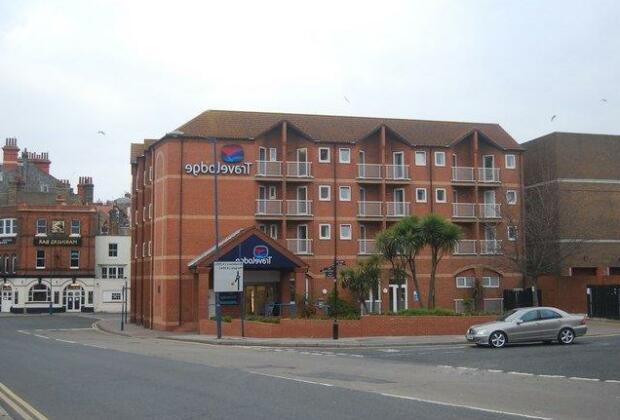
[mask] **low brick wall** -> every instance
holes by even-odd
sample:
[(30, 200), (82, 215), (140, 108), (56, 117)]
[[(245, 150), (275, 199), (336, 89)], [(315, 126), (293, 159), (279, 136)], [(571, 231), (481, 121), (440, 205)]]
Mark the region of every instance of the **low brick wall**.
[[(472, 325), (495, 320), (496, 316), (418, 316), (414, 317), (402, 316), (363, 316), (360, 320), (338, 320), (340, 337), (400, 336), (443, 335), (464, 335), (467, 329)], [(282, 319), (279, 324), (250, 321), (245, 321), (245, 336), (257, 338), (332, 338), (332, 320), (286, 319)], [(241, 336), (241, 320), (233, 319), (230, 323), (222, 322), (222, 336)], [(200, 334), (216, 335), (216, 321), (202, 320), (200, 324)]]

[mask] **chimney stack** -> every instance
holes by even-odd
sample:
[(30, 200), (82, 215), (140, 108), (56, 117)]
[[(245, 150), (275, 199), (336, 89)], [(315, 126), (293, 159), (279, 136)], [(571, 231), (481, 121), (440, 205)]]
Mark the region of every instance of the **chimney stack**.
[(32, 152), (28, 152), (26, 149), (23, 155), (25, 159), (26, 159), (35, 165), (39, 169), (44, 173), (49, 174), (50, 165), (51, 161), (49, 159), (49, 154), (46, 152), (40, 153)]
[(13, 170), (17, 168), (19, 149), (16, 138), (6, 138), (6, 142), (2, 149), (3, 151), (3, 171), (6, 172)]
[(77, 187), (78, 195), (83, 204), (92, 204), (94, 200), (94, 185), (92, 181), (92, 177), (82, 176), (84, 177), (79, 177), (79, 181)]

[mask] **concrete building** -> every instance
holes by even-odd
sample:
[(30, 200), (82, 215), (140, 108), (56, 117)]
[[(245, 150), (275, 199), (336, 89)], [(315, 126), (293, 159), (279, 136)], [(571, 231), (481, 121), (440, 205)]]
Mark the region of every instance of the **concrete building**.
[[(601, 290), (597, 286), (620, 285), (620, 193), (620, 136), (555, 132), (522, 144), (525, 149), (525, 187), (527, 192), (543, 191), (542, 205), (548, 206), (553, 211), (554, 229), (553, 240), (557, 248), (558, 266), (555, 275), (545, 280), (541, 286), (544, 304), (555, 304), (576, 312), (593, 311), (590, 295)], [(611, 293), (611, 299), (616, 301), (615, 312), (619, 312), (620, 303), (617, 298), (620, 288), (603, 288)]]
[[(500, 311), (504, 290), (521, 287), (521, 275), (509, 267), (501, 254), (521, 245), (515, 234), (521, 216), (522, 176), (522, 148), (499, 125), (395, 119), (224, 111), (207, 111), (178, 128), (177, 133), (131, 145), (132, 183), (132, 314), (134, 321), (158, 329), (195, 329), (199, 320), (208, 318), (212, 283), (210, 271), (215, 243), (214, 173), (218, 173), (219, 236), (223, 246), (232, 246), (238, 236), (245, 238), (225, 258), (247, 259), (255, 269), (272, 270), (271, 274), (257, 273), (246, 286), (246, 309), (260, 314), (267, 302), (288, 303), (301, 293), (322, 299), (324, 290), (332, 290), (333, 282), (320, 271), (340, 258), (349, 266), (375, 252), (375, 235), (407, 215), (441, 214), (461, 226), (465, 236), (453, 254), (443, 259), (438, 277), (436, 305), (461, 311), (477, 280), (483, 284), (484, 310)], [(393, 285), (387, 275), (373, 297), (379, 300), (382, 313), (415, 306), (419, 296), (426, 296), (430, 269), (429, 255), (425, 252), (419, 257), (420, 290), (414, 293), (413, 284)], [(277, 253), (278, 267), (257, 265), (256, 249), (248, 245), (259, 246), (260, 259), (269, 252)], [(510, 226), (504, 217), (505, 212), (512, 214)], [(213, 150), (211, 136), (216, 139), (216, 154)]]

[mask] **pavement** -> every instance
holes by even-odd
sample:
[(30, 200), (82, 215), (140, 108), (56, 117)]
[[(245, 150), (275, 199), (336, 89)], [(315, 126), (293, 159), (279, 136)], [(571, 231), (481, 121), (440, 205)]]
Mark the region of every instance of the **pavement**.
[[(337, 340), (320, 338), (278, 338), (224, 337), (220, 339), (212, 335), (177, 333), (150, 330), (134, 324), (125, 324), (122, 332), (120, 328), (120, 320), (106, 319), (95, 322), (95, 326), (105, 332), (139, 338), (157, 338), (215, 345), (254, 346), (276, 347), (331, 348), (366, 348), (419, 346), (457, 344), (465, 344), (464, 333), (460, 335), (426, 336), (386, 336), (351, 338), (341, 338)], [(588, 336), (602, 336), (620, 334), (620, 321), (600, 319), (590, 319), (587, 321), (588, 327)]]

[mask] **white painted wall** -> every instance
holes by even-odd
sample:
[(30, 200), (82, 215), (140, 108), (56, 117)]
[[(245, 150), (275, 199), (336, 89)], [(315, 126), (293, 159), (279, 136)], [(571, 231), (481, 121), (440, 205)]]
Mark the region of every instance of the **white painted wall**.
[[(124, 285), (130, 286), (130, 282), (131, 240), (131, 236), (122, 236), (102, 235), (95, 238), (95, 270), (96, 274), (95, 283), (95, 294), (94, 299), (96, 312), (121, 312), (122, 306), (122, 301), (113, 300), (113, 294), (121, 293)], [(109, 267), (123, 267), (124, 273), (124, 278), (102, 278), (102, 267), (106, 267), (109, 271)], [(117, 244), (117, 256), (109, 256), (109, 244)], [(130, 301), (130, 290), (127, 296), (128, 304)]]

